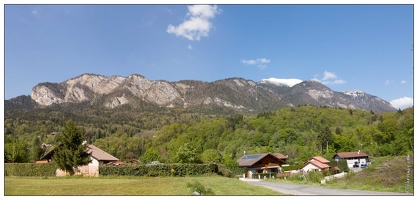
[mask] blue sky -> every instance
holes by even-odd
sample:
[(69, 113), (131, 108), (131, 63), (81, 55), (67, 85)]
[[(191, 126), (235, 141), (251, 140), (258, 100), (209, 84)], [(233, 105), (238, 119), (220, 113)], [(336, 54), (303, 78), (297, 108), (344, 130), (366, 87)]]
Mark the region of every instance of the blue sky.
[(5, 5), (5, 24), (4, 28), (5, 40), (5, 100), (21, 95), (30, 95), (32, 88), (40, 82), (61, 82), (84, 73), (93, 73), (108, 76), (116, 75), (127, 76), (131, 74), (140, 74), (151, 80), (195, 80), (212, 81), (233, 77), (240, 77), (256, 81), (269, 78), (312, 80), (321, 81), (334, 91), (359, 90), (377, 96), (402, 108), (412, 106), (413, 90), (413, 54), (411, 50), (413, 42), (413, 5), (210, 5), (206, 6), (184, 5)]

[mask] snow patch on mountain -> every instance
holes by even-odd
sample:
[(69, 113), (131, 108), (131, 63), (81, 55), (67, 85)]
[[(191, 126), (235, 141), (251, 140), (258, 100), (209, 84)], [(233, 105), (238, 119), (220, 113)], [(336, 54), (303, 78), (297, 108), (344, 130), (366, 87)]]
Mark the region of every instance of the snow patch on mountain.
[(348, 90), (343, 92), (344, 94), (356, 97), (360, 96), (364, 96), (364, 92), (360, 90)]
[(260, 80), (260, 83), (267, 83), (274, 84), (279, 86), (283, 86), (284, 85), (289, 87), (293, 87), (293, 86), (302, 82), (302, 80), (298, 79), (280, 79), (274, 78), (270, 78), (268, 79), (264, 79)]

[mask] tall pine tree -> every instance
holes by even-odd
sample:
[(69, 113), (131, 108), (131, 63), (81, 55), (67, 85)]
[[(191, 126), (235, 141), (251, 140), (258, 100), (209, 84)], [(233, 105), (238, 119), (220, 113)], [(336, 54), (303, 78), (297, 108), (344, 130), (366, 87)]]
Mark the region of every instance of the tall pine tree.
[(70, 120), (66, 122), (61, 133), (58, 138), (59, 144), (55, 151), (54, 159), (60, 169), (66, 171), (70, 173), (70, 175), (74, 175), (75, 171), (78, 166), (87, 165), (90, 161), (90, 156), (87, 152), (88, 147), (87, 143), (82, 143), (85, 139), (85, 131), (83, 128), (79, 128), (75, 126), (74, 122)]

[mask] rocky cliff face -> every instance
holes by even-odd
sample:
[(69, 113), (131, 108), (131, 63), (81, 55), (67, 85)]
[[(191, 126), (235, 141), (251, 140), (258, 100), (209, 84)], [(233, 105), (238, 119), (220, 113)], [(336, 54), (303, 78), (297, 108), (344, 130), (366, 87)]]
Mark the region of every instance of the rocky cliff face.
[(103, 102), (102, 106), (113, 108), (122, 105), (140, 101), (144, 101), (155, 104), (161, 107), (183, 107), (183, 108), (203, 106), (221, 106), (244, 111), (259, 111), (271, 109), (278, 109), (284, 107), (308, 104), (357, 109), (381, 111), (392, 111), (396, 110), (387, 102), (379, 98), (360, 91), (355, 91), (335, 92), (318, 82), (312, 81), (304, 81), (294, 85), (276, 84), (265, 81), (256, 82), (239, 78), (231, 78), (213, 82), (191, 81), (187, 81), (169, 82), (161, 80), (156, 81), (150, 80), (138, 74), (134, 74), (127, 77), (115, 76), (108, 77), (92, 74), (83, 74), (83, 75), (70, 79), (61, 83), (43, 83), (39, 84), (32, 89), (31, 98), (39, 104), (44, 106), (69, 102), (75, 103), (84, 102), (95, 102), (99, 99)]

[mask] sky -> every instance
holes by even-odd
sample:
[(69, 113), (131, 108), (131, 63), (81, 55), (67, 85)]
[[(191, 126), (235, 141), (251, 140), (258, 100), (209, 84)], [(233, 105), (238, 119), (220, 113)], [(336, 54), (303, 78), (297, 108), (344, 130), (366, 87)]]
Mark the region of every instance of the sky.
[(92, 73), (106, 76), (140, 74), (151, 80), (177, 81), (182, 80), (200, 80), (209, 82), (226, 78), (239, 77), (255, 81), (271, 78), (286, 79), (315, 80), (321, 82), (334, 91), (360, 90), (392, 103), (393, 107), (404, 109), (413, 105), (413, 5), (213, 5), (184, 5), (4, 5), (4, 100), (23, 95), (30, 95), (33, 87), (42, 82), (62, 82), (85, 73)]

